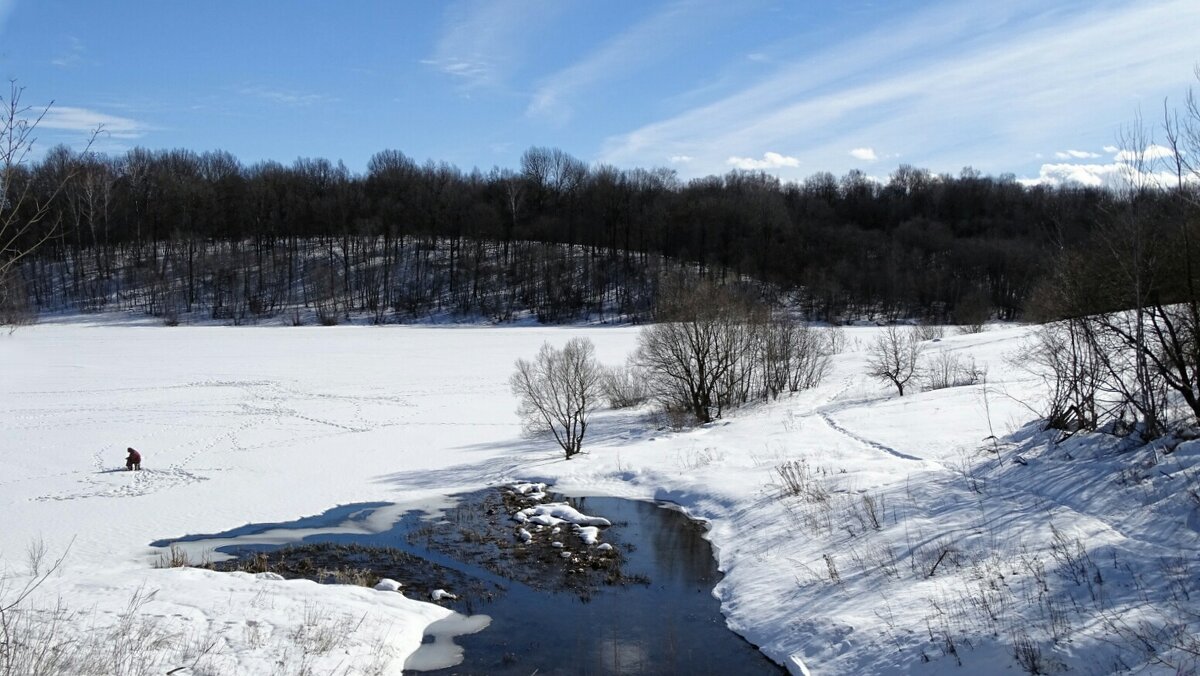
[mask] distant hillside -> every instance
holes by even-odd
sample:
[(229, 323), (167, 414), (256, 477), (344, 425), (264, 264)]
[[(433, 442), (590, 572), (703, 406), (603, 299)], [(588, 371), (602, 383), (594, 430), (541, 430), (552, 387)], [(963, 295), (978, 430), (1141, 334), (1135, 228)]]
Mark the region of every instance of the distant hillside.
[(1055, 250), (1087, 240), (1094, 229), (1120, 211), (1121, 197), (1099, 189), (1026, 187), (1009, 177), (989, 178), (968, 168), (953, 177), (902, 165), (882, 180), (854, 171), (840, 178), (822, 172), (794, 184), (760, 172), (741, 171), (683, 182), (669, 169), (646, 170), (591, 166), (557, 149), (531, 148), (518, 170), (463, 171), (446, 164), (418, 164), (398, 151), (378, 152), (362, 175), (322, 159), (300, 159), (288, 167), (271, 161), (245, 166), (228, 153), (132, 150), (121, 156), (78, 154), (60, 146), (37, 163), (15, 167), (5, 190), (30, 197), (14, 206), (16, 222), (34, 222), (13, 250), (40, 245), (10, 285), (23, 288), (29, 310), (132, 308), (166, 316), (199, 311), (239, 321), (309, 306), (327, 320), (361, 311), (381, 322), (455, 312), (503, 321), (525, 311), (548, 323), (617, 315), (637, 318), (649, 308), (663, 261), (738, 279), (751, 279), (800, 299), (806, 315), (831, 321), (876, 314), (966, 322), (987, 315), (1010, 319), (1022, 315)]
[(657, 256), (613, 257), (584, 247), (530, 242), (497, 243), (478, 240), (451, 241), (410, 237), (397, 239), (357, 236), (244, 242), (168, 241), (151, 246), (87, 247), (64, 259), (36, 258), (22, 266), (22, 276), (32, 312), (136, 312), (162, 318), (165, 323), (196, 320), (215, 320), (238, 325), (266, 322), (339, 324), (343, 322), (400, 323), (437, 319), (494, 322), (533, 320), (543, 323), (642, 321), (650, 318), (660, 274), (680, 268)]

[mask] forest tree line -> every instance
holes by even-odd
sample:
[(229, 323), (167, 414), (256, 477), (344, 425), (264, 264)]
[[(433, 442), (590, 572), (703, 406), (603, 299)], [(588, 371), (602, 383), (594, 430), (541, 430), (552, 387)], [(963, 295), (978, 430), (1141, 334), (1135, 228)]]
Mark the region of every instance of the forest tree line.
[(229, 153), (134, 149), (122, 155), (78, 153), (59, 145), (38, 161), (15, 165), (7, 173), (5, 192), (32, 194), (19, 208), (49, 208), (38, 224), (22, 235), (32, 243), (54, 231), (8, 280), (28, 311), (132, 309), (166, 317), (198, 312), (239, 322), (315, 310), (321, 322), (364, 313), (376, 321), (402, 321), (446, 312), (504, 322), (525, 311), (546, 322), (615, 318), (638, 321), (651, 313), (660, 278), (673, 267), (696, 271), (720, 283), (753, 280), (771, 300), (786, 300), (811, 319), (839, 322), (849, 319), (914, 317), (963, 323), (1022, 317), (1056, 250), (1088, 238), (1108, 214), (1119, 214), (1122, 196), (1099, 188), (1024, 186), (1010, 176), (988, 177), (968, 168), (952, 176), (901, 165), (882, 183), (857, 170), (840, 177), (820, 172), (800, 182), (785, 182), (762, 172), (741, 171), (683, 181), (670, 169), (625, 169), (590, 165), (558, 149), (532, 147), (522, 155), (520, 168), (464, 171), (445, 163), (418, 163), (395, 149), (376, 153), (362, 174), (322, 158), (244, 165)]

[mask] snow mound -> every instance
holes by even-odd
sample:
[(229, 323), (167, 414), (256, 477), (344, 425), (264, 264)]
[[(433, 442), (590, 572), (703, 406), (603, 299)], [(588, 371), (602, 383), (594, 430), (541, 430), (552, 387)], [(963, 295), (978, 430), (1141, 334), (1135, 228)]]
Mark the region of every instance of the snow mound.
[(566, 522), (581, 526), (599, 526), (606, 527), (611, 526), (611, 522), (605, 518), (588, 516), (580, 512), (566, 503), (549, 503), (524, 509), (513, 517), (522, 522), (527, 521), (537, 524), (552, 526)]
[(599, 528), (594, 526), (576, 526), (575, 531), (584, 543), (588, 545), (594, 545), (598, 543), (599, 533)]
[(527, 482), (510, 485), (510, 489), (519, 494), (534, 500), (544, 499), (547, 486), (545, 483), (534, 483)]
[(403, 584), (390, 578), (382, 578), (373, 588), (380, 591), (399, 592)]

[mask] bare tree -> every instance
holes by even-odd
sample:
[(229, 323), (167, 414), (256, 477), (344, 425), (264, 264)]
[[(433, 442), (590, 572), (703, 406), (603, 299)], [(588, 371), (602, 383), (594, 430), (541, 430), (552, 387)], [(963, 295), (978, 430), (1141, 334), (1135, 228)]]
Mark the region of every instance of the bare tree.
[(905, 386), (918, 374), (918, 364), (925, 345), (918, 340), (917, 332), (911, 328), (905, 331), (896, 326), (890, 326), (884, 333), (877, 337), (872, 346), (867, 363), (867, 374), (875, 379), (890, 382), (897, 387), (900, 396), (904, 395)]
[[(50, 189), (35, 190), (35, 182), (25, 166), (33, 149), (35, 129), (50, 109), (51, 103), (39, 111), (20, 103), (24, 88), (17, 85), (16, 80), (10, 80), (10, 89), (7, 99), (0, 94), (0, 309), (16, 306), (21, 287), (16, 275), (16, 264), (58, 233), (60, 221), (51, 217), (51, 204), (63, 191), (78, 170), (78, 163), (71, 162), (65, 171), (54, 175)], [(88, 149), (101, 129), (96, 129), (88, 142)]]
[(596, 359), (592, 342), (585, 338), (573, 338), (560, 350), (545, 342), (533, 362), (518, 358), (510, 383), (512, 391), (520, 400), (518, 411), (527, 432), (533, 434), (549, 432), (563, 449), (568, 460), (580, 452), (590, 416), (599, 406), (603, 371)]
[(647, 327), (639, 335), (636, 360), (647, 376), (653, 397), (668, 410), (688, 410), (703, 424), (720, 417), (723, 408), (746, 402), (741, 393), (747, 392), (757, 350), (756, 331), (752, 328), (759, 318), (755, 309), (742, 302), (729, 292), (705, 282), (690, 286), (677, 281), (661, 292), (659, 313), (661, 322)]
[[(1108, 422), (1122, 423), (1113, 429), (1138, 430), (1143, 438), (1157, 437), (1169, 429), (1178, 402), (1186, 405), (1195, 421), (1200, 418), (1200, 282), (1193, 248), (1198, 232), (1195, 180), (1199, 175), (1189, 163), (1200, 148), (1200, 114), (1191, 91), (1182, 116), (1165, 108), (1163, 127), (1167, 140), (1166, 153), (1149, 152), (1156, 145), (1149, 129), (1139, 119), (1121, 136), (1123, 178), (1115, 201), (1080, 252), (1062, 255), (1046, 297), (1061, 322), (1052, 330), (1044, 331), (1032, 363), (1053, 376), (1053, 392), (1048, 413), (1049, 425), (1071, 429), (1095, 429)], [(1174, 185), (1162, 184), (1162, 175), (1172, 176)]]

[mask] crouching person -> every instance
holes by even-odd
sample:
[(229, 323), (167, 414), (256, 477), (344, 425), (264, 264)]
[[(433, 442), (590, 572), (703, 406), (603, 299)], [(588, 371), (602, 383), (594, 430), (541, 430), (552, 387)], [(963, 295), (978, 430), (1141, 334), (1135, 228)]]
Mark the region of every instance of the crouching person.
[(127, 470), (140, 470), (141, 459), (141, 455), (138, 451), (131, 447), (127, 448), (128, 454), (126, 461)]

